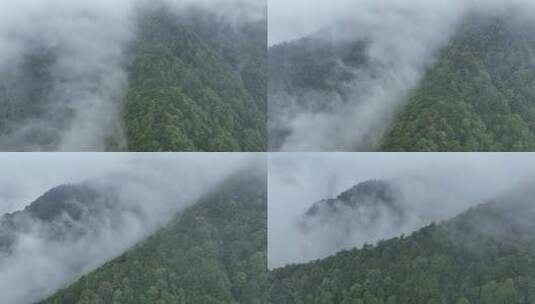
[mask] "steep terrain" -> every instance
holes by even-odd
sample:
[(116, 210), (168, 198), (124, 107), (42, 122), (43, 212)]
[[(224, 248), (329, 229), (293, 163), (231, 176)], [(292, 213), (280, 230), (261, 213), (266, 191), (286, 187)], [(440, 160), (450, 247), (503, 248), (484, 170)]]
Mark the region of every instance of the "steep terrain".
[(95, 271), (84, 276), (77, 282), (40, 303), (126, 303), (130, 304), (141, 303), (266, 303), (268, 287), (266, 264), (267, 228), (266, 178), (248, 174), (243, 174), (229, 179), (218, 189), (198, 203), (181, 213), (162, 229), (121, 256), (107, 263)]
[(301, 265), (290, 265), (270, 272), (271, 287), (269, 303), (451, 303), (455, 304), (478, 303), (533, 303), (535, 299), (535, 215), (535, 208), (533, 204), (533, 190), (527, 188), (518, 190), (486, 204), (473, 208), (450, 220), (439, 224), (432, 224), (408, 236), (403, 236), (380, 242), (375, 246), (366, 245), (362, 248), (342, 251), (332, 257)]
[[(314, 146), (316, 150), (447, 151), (533, 151), (535, 147), (535, 41), (533, 21), (519, 18), (518, 11), (511, 10), (498, 16), (478, 13), (470, 14), (463, 19), (445, 45), (436, 50), (430, 50), (432, 59), (414, 58), (422, 64), (410, 73), (402, 73), (396, 63), (383, 63), (373, 59), (370, 54), (374, 41), (329, 29), (302, 39), (273, 46), (269, 50), (269, 142), (271, 150), (279, 150), (289, 143), (290, 149)], [(415, 71), (423, 76), (413, 82), (405, 80)]]
[[(142, 6), (136, 11), (131, 31), (123, 41), (113, 37), (113, 44), (104, 42), (101, 48), (110, 48), (100, 56), (86, 56), (97, 63), (92, 64), (83, 56), (96, 52), (85, 52), (87, 47), (72, 50), (72, 44), (78, 47), (81, 43), (77, 39), (91, 41), (92, 37), (69, 37), (59, 41), (40, 40), (35, 38), (39, 33), (27, 32), (13, 38), (17, 42), (22, 41), (24, 48), (19, 60), (2, 64), (3, 73), (0, 77), (0, 151), (54, 151), (58, 150), (81, 151), (265, 151), (267, 144), (266, 49), (267, 23), (265, 19), (227, 16), (207, 8), (194, 6), (176, 8), (157, 2), (148, 7)], [(79, 16), (63, 16), (74, 24), (86, 22)]]
[(138, 14), (138, 36), (132, 47), (132, 60), (129, 66), (129, 89), (126, 98), (125, 118), (129, 150), (134, 151), (264, 151), (266, 146), (266, 41), (266, 21), (240, 21), (235, 24), (223, 17), (207, 11), (192, 9), (177, 14), (164, 7), (156, 7)]
[(422, 81), (412, 93), (404, 110), (400, 113), (390, 131), (385, 138), (381, 149), (389, 151), (534, 151), (535, 144), (535, 37), (533, 33), (534, 23), (525, 20), (519, 21), (511, 16), (488, 18), (472, 16), (457, 32), (446, 48), (441, 51), (435, 64), (426, 74)]

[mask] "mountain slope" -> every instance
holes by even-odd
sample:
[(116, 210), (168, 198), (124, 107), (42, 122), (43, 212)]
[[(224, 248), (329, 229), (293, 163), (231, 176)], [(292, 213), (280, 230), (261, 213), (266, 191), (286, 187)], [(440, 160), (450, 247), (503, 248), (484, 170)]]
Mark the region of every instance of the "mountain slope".
[(502, 197), (493, 202), (476, 207), (444, 223), (430, 225), (410, 235), (379, 242), (377, 246), (366, 245), (361, 249), (343, 251), (331, 257), (302, 265), (290, 265), (271, 272), (271, 303), (452, 303), (456, 304), (477, 303), (533, 303), (535, 299), (535, 212), (532, 198), (533, 190), (518, 191)]
[(304, 112), (317, 114), (322, 113), (335, 113), (342, 106), (355, 101), (350, 99), (350, 95), (354, 93), (347, 90), (360, 78), (364, 78), (371, 69), (366, 53), (367, 41), (342, 40), (338, 39), (334, 30), (326, 29), (308, 37), (297, 40), (276, 45), (269, 48), (269, 85), (268, 89), (269, 103), (268, 111), (269, 123), (269, 142), (270, 150), (277, 150), (281, 148), (292, 132), (292, 123), (300, 113)]
[(267, 233), (267, 212), (265, 178), (256, 176), (242, 176), (231, 179), (216, 191), (197, 204), (181, 213), (170, 223), (162, 229), (121, 256), (109, 262), (90, 274), (83, 276), (80, 280), (41, 303), (129, 303), (265, 303), (267, 299), (266, 245)]
[[(6, 63), (0, 78), (0, 150), (17, 151), (97, 150), (120, 151), (265, 151), (267, 143), (266, 51), (267, 23), (265, 19), (238, 19), (202, 6), (187, 8), (181, 5), (179, 9), (156, 2), (149, 7), (141, 5), (133, 15), (131, 39), (102, 42), (103, 55), (83, 57), (97, 52), (86, 52), (86, 48), (71, 50), (72, 45), (79, 46), (92, 41), (86, 32), (81, 32), (79, 37), (68, 36), (62, 41), (38, 40), (39, 33), (27, 32), (19, 38), (16, 34), (12, 39), (24, 41), (24, 50), (17, 61)], [(73, 24), (86, 22), (79, 16), (68, 16)], [(80, 67), (71, 61), (83, 63)]]
[[(68, 125), (68, 121), (73, 117), (72, 113), (66, 113), (62, 107), (54, 107), (54, 101), (47, 97), (52, 93), (54, 86), (54, 80), (51, 69), (58, 56), (55, 50), (33, 46), (29, 46), (25, 55), (19, 64), (11, 69), (7, 69), (0, 78), (0, 135), (0, 150), (15, 151), (22, 149), (34, 149), (52, 150), (60, 143), (61, 129)], [(50, 123), (43, 123), (41, 119), (48, 120)]]
[(164, 7), (158, 7), (142, 12), (138, 18), (138, 36), (131, 49), (132, 60), (129, 69), (129, 89), (126, 96), (125, 111), (126, 130), (129, 150), (135, 151), (265, 151), (266, 141), (265, 43), (266, 23), (261, 21), (241, 22), (235, 25), (211, 12), (193, 9), (177, 14)]
[(437, 61), (411, 95), (405, 108), (398, 116), (389, 133), (385, 136), (382, 149), (388, 151), (533, 151), (535, 147), (535, 61), (535, 36), (533, 32), (534, 24), (530, 22), (520, 22), (509, 16), (491, 18), (478, 16), (472, 16), (459, 30), (447, 47), (440, 54)]

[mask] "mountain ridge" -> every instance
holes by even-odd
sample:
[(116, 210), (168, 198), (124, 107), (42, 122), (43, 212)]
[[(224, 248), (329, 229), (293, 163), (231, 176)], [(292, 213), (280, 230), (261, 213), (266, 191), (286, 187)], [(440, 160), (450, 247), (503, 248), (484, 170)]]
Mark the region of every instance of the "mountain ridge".
[(38, 303), (126, 303), (130, 304), (145, 303), (206, 303), (267, 303), (267, 258), (266, 254), (267, 238), (267, 212), (265, 178), (245, 171), (226, 180), (219, 188), (207, 195), (196, 204), (179, 213), (173, 220), (161, 229), (123, 254), (84, 276), (74, 283)]

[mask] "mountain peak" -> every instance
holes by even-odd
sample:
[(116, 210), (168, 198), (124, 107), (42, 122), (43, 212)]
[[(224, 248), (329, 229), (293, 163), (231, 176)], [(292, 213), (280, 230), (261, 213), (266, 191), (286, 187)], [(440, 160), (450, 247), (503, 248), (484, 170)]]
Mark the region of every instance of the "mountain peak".
[(322, 209), (326, 209), (330, 212), (336, 212), (345, 207), (353, 209), (372, 207), (378, 208), (385, 207), (399, 213), (403, 212), (396, 203), (400, 196), (400, 191), (393, 183), (383, 180), (367, 180), (356, 185), (338, 195), (335, 199), (325, 199), (315, 203), (306, 213), (306, 216), (310, 217), (318, 215)]
[(74, 219), (79, 219), (82, 213), (82, 207), (86, 206), (90, 203), (95, 201), (99, 195), (97, 190), (86, 183), (80, 184), (66, 184), (55, 187), (45, 193), (24, 209), (33, 217), (45, 221), (52, 221), (64, 212)]

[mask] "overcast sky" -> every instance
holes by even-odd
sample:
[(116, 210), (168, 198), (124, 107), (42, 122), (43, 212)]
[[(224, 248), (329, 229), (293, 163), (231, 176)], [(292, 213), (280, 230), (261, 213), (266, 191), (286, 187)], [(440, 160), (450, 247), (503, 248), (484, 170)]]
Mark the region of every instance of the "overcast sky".
[(353, 6), (354, 1), (350, 0), (332, 0), (328, 1), (322, 0), (268, 0), (268, 26), (269, 30), (268, 35), (268, 43), (271, 45), (290, 40), (302, 37), (314, 32), (331, 23), (342, 15), (344, 11)]
[[(481, 203), (535, 178), (535, 154), (436, 153), (414, 153), (410, 154), (396, 153), (302, 153), (290, 154), (283, 153), (269, 155), (269, 213), (268, 222), (269, 240), (268, 253), (271, 267), (294, 262), (301, 262), (337, 252), (340, 248), (317, 248), (317, 253), (305, 244), (308, 240), (297, 228), (296, 224), (304, 213), (313, 203), (325, 198), (332, 198), (356, 184), (371, 179), (396, 179), (409, 189), (414, 197), (423, 198), (423, 202), (436, 201), (436, 211), (444, 214), (447, 218), (461, 212), (470, 206)], [(313, 236), (311, 242), (319, 242), (318, 236)]]
[[(310, 34), (344, 19), (353, 19), (367, 26), (374, 25), (378, 27), (388, 27), (389, 20), (397, 20), (401, 27), (417, 14), (439, 15), (440, 19), (435, 21), (440, 22), (447, 21), (443, 17), (449, 18), (463, 14), (469, 9), (486, 10), (493, 10), (500, 9), (512, 4), (520, 5), (527, 9), (534, 9), (534, 2), (530, 0), (394, 0), (272, 0), (268, 0), (269, 35), (268, 40), (270, 45), (302, 37)], [(359, 28), (346, 28), (347, 32), (358, 32)], [(406, 20), (398, 19), (404, 15)], [(428, 26), (434, 26), (431, 22)]]
[(101, 179), (111, 176), (123, 174), (145, 176), (159, 173), (164, 176), (168, 175), (177, 182), (182, 178), (196, 176), (200, 178), (204, 175), (209, 176), (224, 175), (233, 170), (245, 161), (256, 156), (250, 154), (230, 153), (215, 153), (205, 154), (201, 153), (159, 154), (111, 153), (0, 153), (0, 214), (21, 209), (51, 188), (64, 183), (75, 183), (88, 180)]

